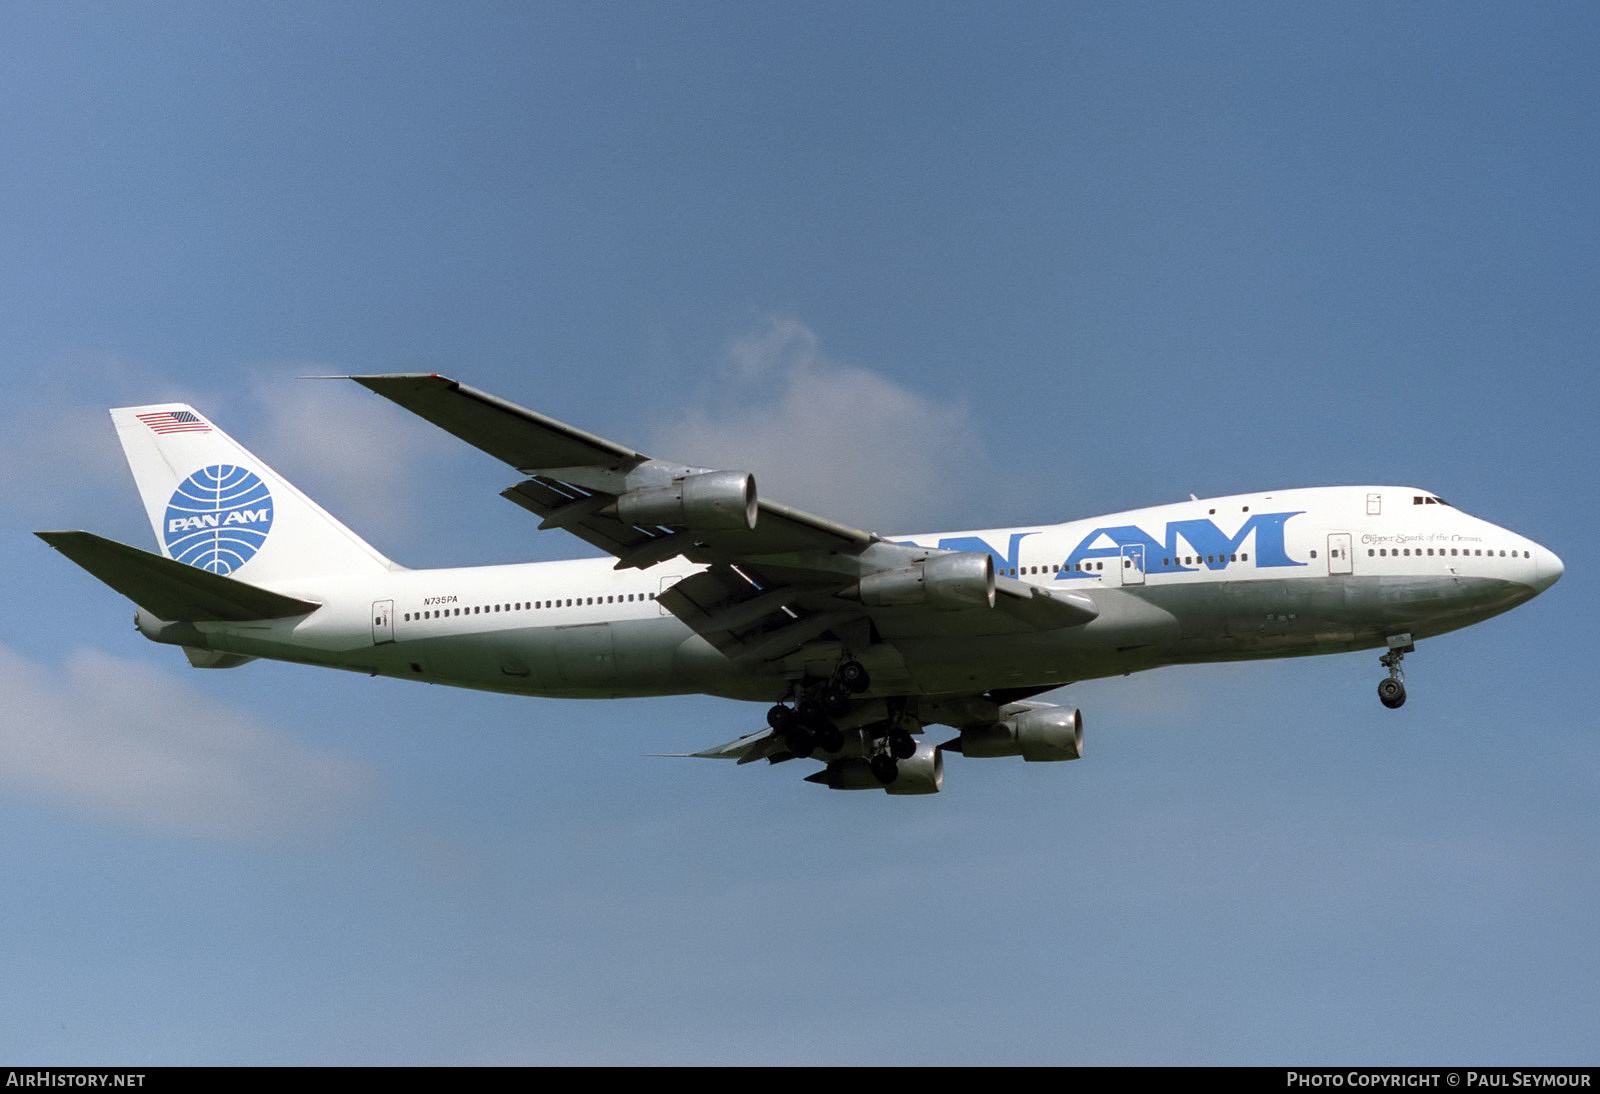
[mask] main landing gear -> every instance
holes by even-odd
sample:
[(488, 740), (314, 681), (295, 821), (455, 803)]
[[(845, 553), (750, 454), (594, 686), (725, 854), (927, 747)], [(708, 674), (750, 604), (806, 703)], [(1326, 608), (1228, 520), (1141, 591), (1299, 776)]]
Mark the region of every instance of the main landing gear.
[(915, 755), (917, 747), (914, 737), (904, 729), (896, 728), (873, 742), (873, 746), (877, 749), (868, 762), (869, 769), (881, 785), (888, 786), (899, 777), (898, 761), (908, 759)]
[[(827, 681), (800, 689), (793, 707), (779, 703), (768, 710), (767, 721), (772, 730), (782, 738), (785, 746), (795, 757), (806, 758), (819, 749), (826, 753), (839, 753), (845, 746), (845, 735), (833, 722), (850, 714), (852, 696), (866, 691), (870, 686), (870, 677), (864, 666), (853, 660), (845, 660)], [(908, 732), (897, 729), (880, 740), (885, 750), (877, 752), (869, 761), (871, 771), (881, 784), (887, 785), (897, 778), (897, 760), (908, 758), (916, 753), (916, 742)]]
[(1380, 663), (1388, 670), (1389, 676), (1378, 684), (1379, 701), (1387, 708), (1396, 709), (1403, 705), (1407, 697), (1401, 665), (1404, 655), (1416, 651), (1411, 635), (1406, 633), (1387, 637), (1388, 651), (1380, 657)]
[(827, 719), (819, 702), (811, 698), (802, 699), (794, 708), (776, 704), (768, 711), (767, 720), (769, 725), (783, 740), (786, 748), (796, 757), (807, 758), (819, 747), (828, 752), (838, 751), (844, 744), (843, 733)]

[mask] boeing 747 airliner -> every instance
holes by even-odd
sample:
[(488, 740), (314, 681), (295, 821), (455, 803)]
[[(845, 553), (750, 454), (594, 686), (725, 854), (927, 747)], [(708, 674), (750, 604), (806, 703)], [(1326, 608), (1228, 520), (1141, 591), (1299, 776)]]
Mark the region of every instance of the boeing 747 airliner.
[[(887, 537), (848, 527), (759, 496), (751, 473), (666, 463), (437, 375), (378, 375), (352, 379), (512, 466), (522, 478), (502, 495), (612, 557), (474, 568), (411, 570), (390, 561), (190, 407), (173, 403), (113, 410), (111, 414), (160, 547), (159, 556), (82, 531), (39, 532), (41, 538), (137, 605), (136, 626), (149, 639), (181, 646), (195, 667), (232, 667), (259, 657), (508, 693), (577, 698), (703, 693), (768, 704), (765, 729), (693, 755), (749, 761), (822, 760), (808, 780), (834, 788), (929, 794), (942, 788), (944, 752), (1041, 761), (1078, 759), (1083, 746), (1081, 713), (1034, 698), (1067, 682), (1187, 663), (1381, 649), (1380, 701), (1391, 709), (1406, 701), (1401, 662), (1417, 641), (1487, 619), (1534, 597), (1561, 577), (1562, 561), (1536, 542), (1465, 513), (1424, 489), (1394, 486), (1316, 487), (1193, 500), (1056, 525)], [(934, 724), (958, 731), (941, 745), (919, 738)]]

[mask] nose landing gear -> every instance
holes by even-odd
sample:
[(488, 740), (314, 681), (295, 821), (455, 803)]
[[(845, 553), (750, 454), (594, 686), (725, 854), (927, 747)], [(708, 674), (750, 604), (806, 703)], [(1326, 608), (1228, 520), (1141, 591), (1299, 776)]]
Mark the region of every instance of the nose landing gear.
[(1380, 664), (1388, 670), (1389, 676), (1378, 684), (1379, 701), (1387, 708), (1396, 709), (1404, 705), (1407, 697), (1401, 665), (1404, 655), (1416, 651), (1411, 635), (1406, 633), (1387, 637), (1388, 652), (1380, 656)]

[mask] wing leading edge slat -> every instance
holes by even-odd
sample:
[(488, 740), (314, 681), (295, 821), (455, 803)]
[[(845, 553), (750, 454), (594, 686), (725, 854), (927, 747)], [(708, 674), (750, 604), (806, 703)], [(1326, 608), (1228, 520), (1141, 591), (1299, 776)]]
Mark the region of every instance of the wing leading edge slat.
[(584, 466), (618, 466), (646, 459), (640, 453), (453, 380), (433, 374), (394, 374), (349, 377), (357, 382), (500, 460), (522, 470)]

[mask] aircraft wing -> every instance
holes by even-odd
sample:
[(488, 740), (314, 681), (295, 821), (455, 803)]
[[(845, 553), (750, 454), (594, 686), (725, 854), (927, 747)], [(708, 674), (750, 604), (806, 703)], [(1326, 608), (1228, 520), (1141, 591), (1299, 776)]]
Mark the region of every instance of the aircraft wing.
[[(647, 475), (660, 461), (442, 376), (423, 374), (352, 376), (355, 381), (530, 476), (502, 494), (543, 518), (542, 528), (562, 527), (619, 558), (618, 568), (646, 567), (680, 554), (698, 563), (801, 551), (863, 547), (874, 540), (868, 533), (759, 497), (755, 527), (677, 532), (662, 526), (645, 526), (600, 512), (627, 490), (630, 476)], [(668, 464), (665, 473), (701, 470)]]
[[(886, 632), (974, 634), (1029, 631), (1079, 625), (1096, 617), (1094, 603), (1082, 594), (1052, 593), (990, 573), (988, 601), (957, 612), (901, 602), (893, 592), (877, 599), (867, 589), (876, 575), (900, 572), (920, 578), (922, 563), (939, 550), (902, 544), (760, 497), (749, 474), (692, 467), (659, 460), (442, 376), (425, 373), (349, 377), (528, 476), (501, 493), (541, 518), (541, 529), (563, 528), (617, 558), (616, 569), (645, 568), (678, 556), (708, 567), (660, 594), (660, 603), (735, 662), (776, 661), (819, 638), (865, 639), (868, 622), (881, 623)], [(712, 499), (696, 501), (689, 492), (695, 483), (706, 483)]]
[(700, 758), (733, 759), (742, 765), (766, 759), (774, 763), (794, 758), (787, 750), (781, 738), (771, 729), (767, 728), (727, 743), (691, 753), (657, 754), (666, 758)]

